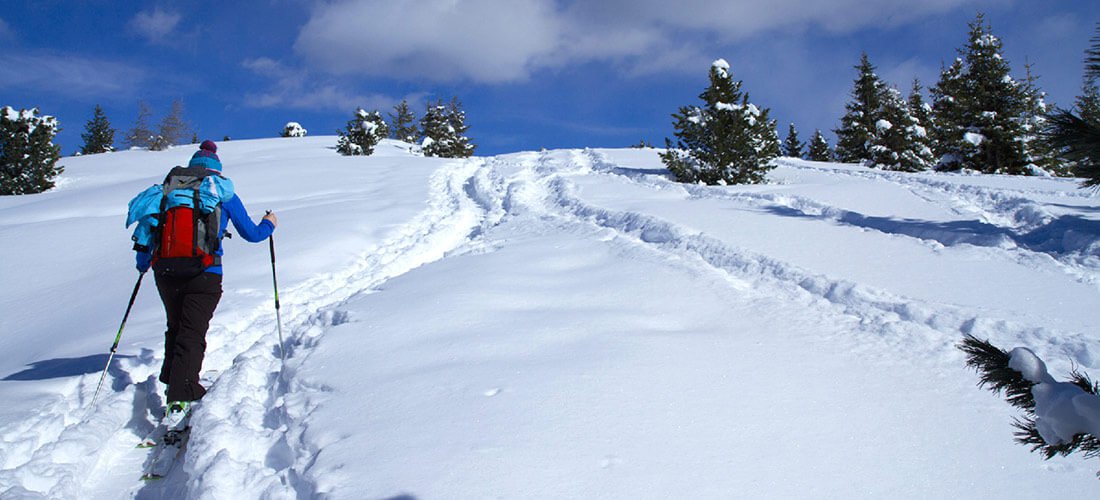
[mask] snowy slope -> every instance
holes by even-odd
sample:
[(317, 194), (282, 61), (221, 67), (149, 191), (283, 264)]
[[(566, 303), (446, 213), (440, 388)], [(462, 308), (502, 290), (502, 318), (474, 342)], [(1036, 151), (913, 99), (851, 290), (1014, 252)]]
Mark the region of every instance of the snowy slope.
[(92, 408), (87, 407), (136, 276), (124, 221), (126, 200), (193, 152), (187, 146), (160, 153), (135, 151), (68, 159), (60, 187), (42, 195), (0, 198), (0, 332), (0, 498), (391, 498), (670, 498), (985, 498), (1090, 497), (1100, 465), (1075, 457), (1045, 461), (1012, 442), (1011, 407), (979, 388), (954, 345), (966, 332), (1007, 347), (1029, 345), (1062, 377), (1072, 365), (1100, 374), (1100, 343), (1092, 329), (1100, 315), (1100, 221), (1094, 197), (1070, 180), (888, 172), (784, 159), (764, 186), (718, 188), (670, 183), (653, 150), (547, 151), (461, 161), (411, 157), (399, 143), (384, 142), (372, 158), (340, 158), (331, 137), (225, 142), (218, 151), (254, 219), (270, 208), (280, 215), (276, 238), (287, 364), (280, 367), (267, 246), (227, 241), (225, 294), (212, 325), (205, 368), (218, 371), (218, 380), (194, 415), (194, 435), (182, 467), (163, 482), (144, 484), (137, 479), (146, 453), (132, 448), (163, 405), (154, 375), (159, 366), (163, 316), (151, 280), (143, 286), (109, 377), (109, 392)]

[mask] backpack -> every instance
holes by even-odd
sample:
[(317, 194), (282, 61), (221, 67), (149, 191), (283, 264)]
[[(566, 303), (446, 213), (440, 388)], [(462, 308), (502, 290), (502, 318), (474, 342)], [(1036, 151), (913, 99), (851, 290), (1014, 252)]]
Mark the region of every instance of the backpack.
[(162, 184), (151, 186), (131, 200), (128, 213), (127, 226), (139, 222), (132, 237), (135, 250), (152, 253), (152, 267), (157, 274), (175, 277), (196, 277), (209, 267), (220, 265), (220, 258), (217, 254), (225, 232), (220, 229), (222, 203), (233, 197), (233, 183), (215, 171), (200, 166), (186, 167), (177, 166), (170, 171)]

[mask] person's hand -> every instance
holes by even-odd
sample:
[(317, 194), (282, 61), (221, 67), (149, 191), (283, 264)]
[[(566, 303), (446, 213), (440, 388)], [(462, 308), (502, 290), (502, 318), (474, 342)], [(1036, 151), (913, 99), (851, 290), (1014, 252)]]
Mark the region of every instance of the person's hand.
[(151, 265), (151, 261), (152, 257), (150, 253), (142, 252), (136, 252), (136, 268), (139, 272), (143, 273), (149, 270)]
[(273, 227), (277, 227), (277, 218), (274, 212), (268, 211), (264, 217), (263, 216), (263, 220), (267, 220), (271, 222)]

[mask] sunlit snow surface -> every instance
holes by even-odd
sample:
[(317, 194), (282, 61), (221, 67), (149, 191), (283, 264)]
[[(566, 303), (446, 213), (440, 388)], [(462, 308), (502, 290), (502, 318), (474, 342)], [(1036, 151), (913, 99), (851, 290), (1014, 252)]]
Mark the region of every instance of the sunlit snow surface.
[(127, 200), (192, 155), (193, 146), (67, 158), (57, 189), (38, 196), (0, 197), (0, 498), (793, 498), (1089, 498), (1097, 492), (1099, 463), (1075, 456), (1046, 461), (1012, 441), (1014, 408), (982, 389), (954, 345), (965, 333), (1034, 351), (1058, 380), (1074, 365), (1099, 375), (1100, 211), (1094, 194), (1065, 179), (886, 172), (851, 166), (782, 159), (763, 186), (708, 187), (670, 183), (654, 150), (569, 150), (455, 160), (413, 157), (402, 143), (383, 141), (372, 157), (340, 157), (334, 136), (222, 142), (218, 154), (255, 220), (269, 208), (280, 216), (275, 238), (286, 367), (280, 364), (268, 245), (226, 240), (224, 295), (211, 327), (205, 368), (220, 375), (193, 417), (194, 434), (182, 464), (164, 481), (145, 484), (138, 479), (147, 452), (132, 448), (161, 412), (163, 387), (157, 385), (164, 319), (151, 278), (143, 284), (99, 402), (88, 406), (137, 276), (124, 223)]

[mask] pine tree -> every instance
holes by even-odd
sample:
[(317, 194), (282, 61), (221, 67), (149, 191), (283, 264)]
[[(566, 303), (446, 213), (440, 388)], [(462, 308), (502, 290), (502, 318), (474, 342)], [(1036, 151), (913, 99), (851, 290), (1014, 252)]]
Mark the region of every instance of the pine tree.
[(1086, 77), (1082, 87), (1082, 93), (1076, 98), (1075, 107), (1081, 118), (1088, 122), (1094, 123), (1100, 126), (1100, 87), (1098, 87), (1096, 78), (1090, 78)]
[(870, 160), (876, 167), (892, 170), (913, 172), (930, 169), (933, 165), (933, 153), (922, 140), (926, 133), (909, 111), (909, 104), (895, 88), (888, 87), (883, 95), (881, 109), (876, 113), (878, 117), (869, 150)]
[(815, 132), (809, 144), (808, 153), (808, 159), (812, 161), (826, 162), (830, 162), (834, 160), (834, 154), (827, 141), (819, 129), (815, 129)]
[(173, 101), (170, 112), (163, 118), (158, 127), (158, 133), (149, 148), (153, 150), (164, 150), (174, 145), (182, 143), (183, 139), (188, 136), (190, 129), (189, 125), (183, 117), (183, 105), (182, 101), (177, 99)]
[(0, 111), (0, 195), (17, 195), (39, 193), (54, 187), (54, 178), (64, 170), (55, 164), (60, 157), (60, 147), (51, 143), (59, 128), (57, 120), (51, 116), (38, 116), (38, 109), (16, 111), (10, 107), (2, 107)]
[(448, 108), (448, 122), (451, 128), (454, 132), (455, 138), (451, 148), (451, 157), (456, 158), (467, 158), (473, 155), (476, 146), (470, 142), (470, 138), (465, 135), (469, 128), (466, 122), (466, 116), (461, 101), (455, 96), (453, 96)]
[(752, 184), (764, 182), (767, 172), (773, 168), (772, 160), (779, 155), (780, 146), (774, 120), (769, 119), (769, 108), (761, 109), (749, 102), (749, 96), (741, 91), (742, 81), (733, 81), (727, 61), (720, 59), (712, 64), (709, 74), (710, 85), (698, 96), (704, 101), (704, 106), (683, 106), (673, 115), (677, 141), (675, 146), (666, 138), (666, 151), (659, 156), (679, 182), (700, 182), (711, 185), (722, 184)]
[(361, 108), (357, 108), (355, 115), (347, 124), (345, 131), (338, 131), (339, 137), (336, 151), (344, 155), (361, 155), (368, 156), (374, 153), (374, 148), (381, 140), (389, 135), (389, 128), (378, 111), (367, 112)]
[(1025, 111), (1025, 98), (1021, 85), (1010, 76), (1010, 67), (1001, 54), (1003, 44), (991, 32), (981, 13), (969, 25), (968, 43), (960, 52), (961, 57), (948, 69), (942, 72), (940, 81), (934, 91), (934, 120), (938, 129), (935, 139), (941, 169), (965, 168), (988, 173), (1029, 174), (1022, 138), (1025, 134), (1021, 118)]
[(1026, 76), (1021, 90), (1024, 98), (1024, 109), (1021, 118), (1023, 133), (1020, 139), (1024, 150), (1024, 157), (1029, 169), (1036, 169), (1041, 172), (1067, 176), (1071, 173), (1063, 167), (1065, 162), (1058, 157), (1056, 149), (1041, 133), (1047, 126), (1047, 120), (1048, 108), (1045, 102), (1045, 94), (1037, 85), (1038, 76), (1034, 74), (1030, 63), (1025, 63), (1025, 72)]
[(931, 104), (925, 103), (922, 92), (923, 88), (918, 79), (914, 78), (908, 100), (908, 109), (910, 114), (916, 121), (919, 130), (916, 130), (916, 140), (925, 147), (928, 148), (933, 168), (937, 162), (934, 152), (935, 148), (932, 133), (934, 126)]
[(803, 154), (803, 149), (806, 145), (799, 141), (797, 131), (794, 123), (790, 123), (787, 137), (786, 138), (782, 145), (782, 152), (783, 156), (795, 158), (801, 158)]
[(846, 113), (841, 119), (841, 126), (833, 132), (837, 134), (836, 157), (840, 162), (855, 163), (870, 159), (870, 149), (876, 129), (876, 124), (887, 87), (875, 73), (875, 67), (870, 63), (868, 55), (863, 52), (859, 65), (855, 66), (859, 74), (853, 85), (852, 99), (846, 106)]
[(138, 105), (139, 109), (137, 118), (132, 128), (127, 132), (125, 141), (128, 147), (133, 148), (149, 148), (152, 144), (154, 138), (154, 134), (150, 127), (149, 121), (151, 117), (151, 111), (147, 103), (143, 101), (139, 101)]
[(449, 105), (444, 105), (441, 100), (429, 105), (420, 122), (420, 126), (423, 136), (422, 147), (423, 153), (427, 156), (450, 158), (464, 158), (472, 156), (475, 147), (464, 134), (468, 128), (465, 122), (465, 114), (461, 109), (461, 103), (455, 97)]
[(84, 155), (101, 153), (114, 151), (113, 143), (115, 131), (111, 126), (101, 106), (96, 104), (93, 117), (85, 126), (86, 133), (81, 134), (84, 144), (79, 152)]
[(406, 100), (403, 100), (394, 107), (394, 112), (389, 114), (392, 123), (391, 132), (391, 138), (412, 144), (417, 142), (420, 134), (416, 124), (416, 119), (415, 115), (410, 108)]
[(1096, 83), (1100, 76), (1100, 23), (1097, 23), (1095, 35), (1090, 39), (1091, 47), (1086, 51), (1085, 80), (1085, 92), (1077, 101), (1078, 115), (1066, 110), (1058, 109), (1049, 115), (1046, 129), (1043, 133), (1044, 138), (1071, 164), (1074, 175), (1084, 178), (1082, 187), (1100, 187), (1100, 119), (1097, 114)]
[(964, 65), (961, 58), (956, 58), (950, 67), (941, 68), (940, 81), (931, 89), (932, 101), (932, 113), (931, 120), (934, 125), (931, 131), (932, 145), (938, 168), (945, 170), (958, 169), (966, 150), (973, 149), (973, 144), (964, 141), (968, 128), (962, 125), (964, 121), (962, 102), (955, 97), (963, 94), (965, 90)]

